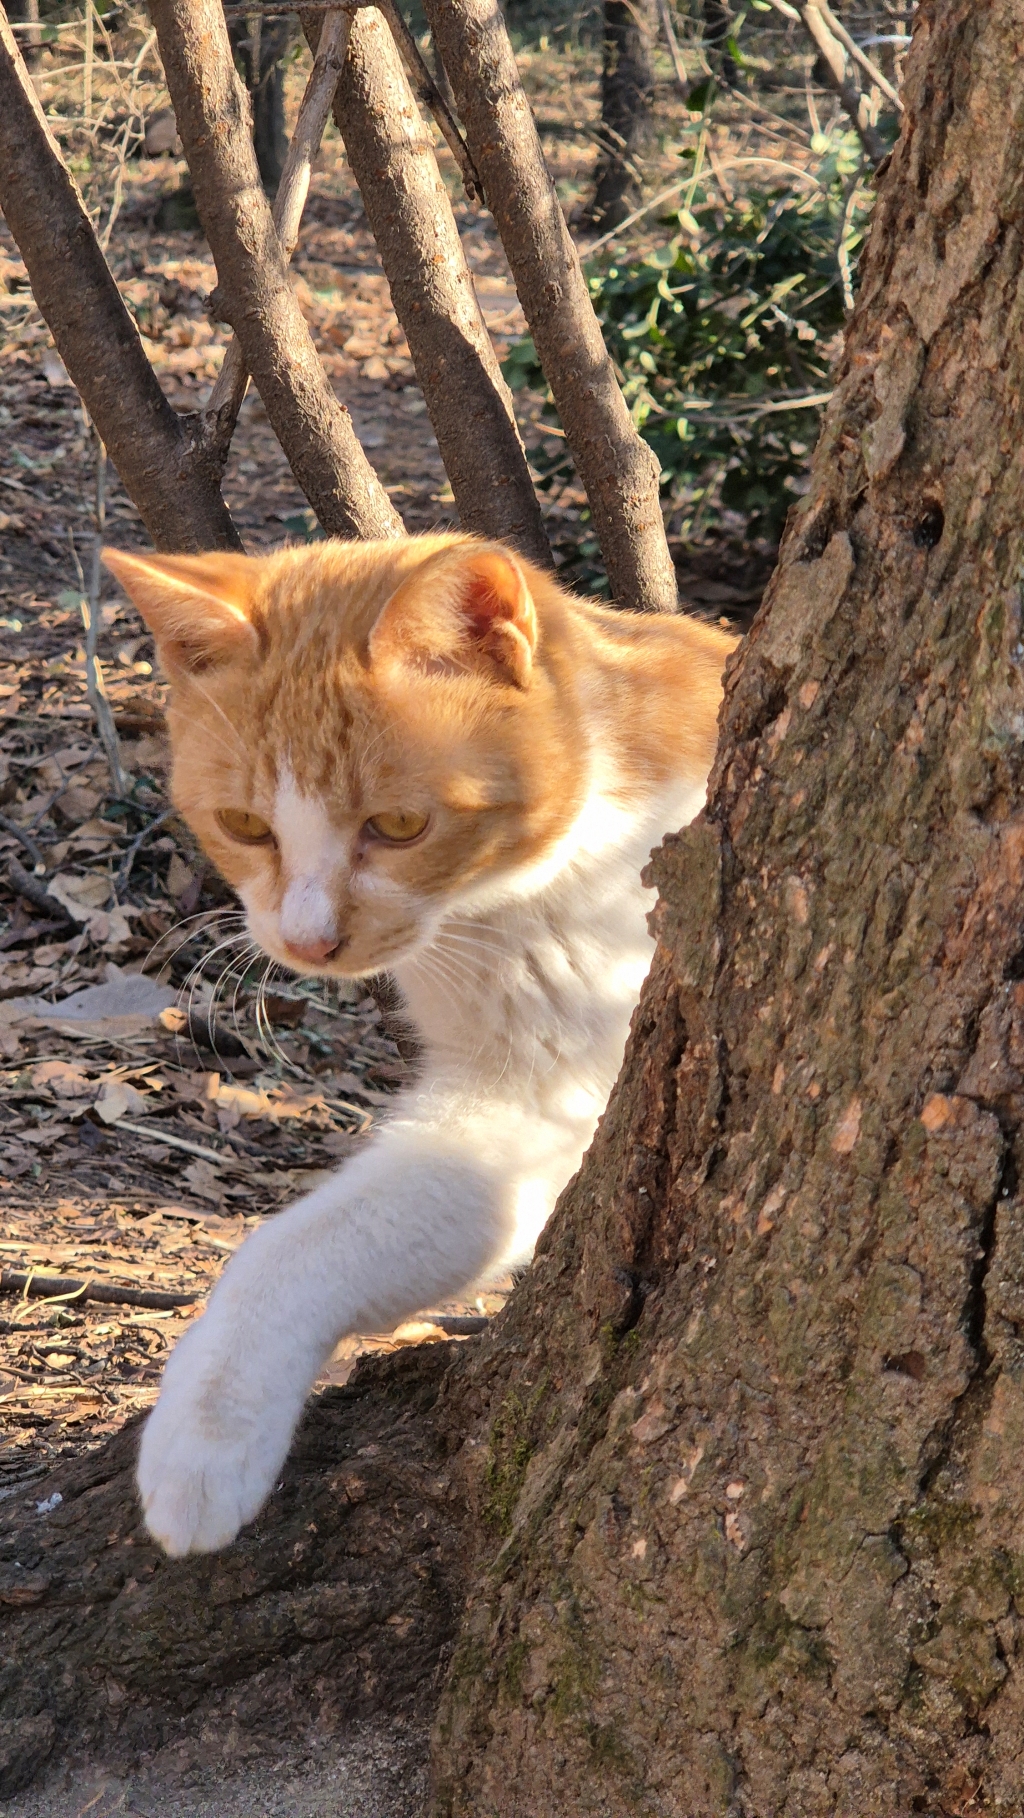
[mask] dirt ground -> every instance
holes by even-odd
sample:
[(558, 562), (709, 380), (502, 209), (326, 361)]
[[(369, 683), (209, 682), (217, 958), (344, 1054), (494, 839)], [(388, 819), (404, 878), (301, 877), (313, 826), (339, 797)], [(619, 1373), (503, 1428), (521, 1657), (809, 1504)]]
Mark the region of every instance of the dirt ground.
[(424, 1735), (391, 1722), (357, 1729), (342, 1748), (332, 1741), (327, 1759), (318, 1760), (316, 1749), (283, 1752), (275, 1761), (225, 1772), (222, 1764), (193, 1757), (184, 1763), (163, 1762), (126, 1777), (94, 1766), (66, 1768), (43, 1787), (1, 1805), (5, 1818), (115, 1818), (115, 1814), (137, 1814), (141, 1818), (420, 1818), (425, 1802)]
[[(0, 1500), (44, 1477), (59, 1460), (93, 1449), (155, 1399), (163, 1360), (242, 1237), (360, 1144), (410, 1069), (404, 1041), (362, 986), (339, 992), (285, 977), (246, 956), (235, 906), (165, 799), (164, 699), (150, 637), (108, 576), (103, 579), (98, 649), (129, 787), (116, 794), (87, 696), (81, 603), (95, 540), (96, 451), (77, 396), (33, 306), (17, 248), (0, 221)], [(332, 381), (352, 412), (357, 432), (411, 531), (455, 523), (449, 488), (371, 238), (336, 137), (319, 158), (296, 262), (298, 290)], [(322, 1761), (314, 1745), (230, 1770), (199, 1755), (145, 1764), (129, 1779), (81, 1764), (2, 1808), (13, 1818), (64, 1818), (159, 1812), (171, 1818), (264, 1814), (405, 1818), (424, 1809), (423, 1736), (394, 1724), (362, 1731)], [(216, 274), (203, 238), (174, 198), (185, 171), (173, 154), (129, 163), (108, 255), (169, 397), (181, 410), (198, 407), (216, 375), (227, 334), (204, 310)], [(226, 474), (224, 493), (251, 551), (316, 531), (255, 393), (243, 405)], [(523, 58), (566, 206), (585, 190), (596, 157), (597, 57)], [(500, 351), (525, 325), (490, 218), (455, 203), (483, 309)], [(771, 563), (709, 551), (687, 557), (680, 574), (685, 597), (712, 613), (750, 614)], [(499, 1309), (508, 1284), (478, 1301), (433, 1309), (413, 1328), (346, 1341), (323, 1378), (343, 1383), (358, 1353), (449, 1336)], [(545, 502), (554, 548), (570, 579), (585, 575), (583, 496), (569, 484)], [(131, 547), (147, 538), (113, 471), (107, 477), (105, 540)], [(519, 394), (526, 443), (553, 452), (558, 446), (540, 423), (541, 397)]]

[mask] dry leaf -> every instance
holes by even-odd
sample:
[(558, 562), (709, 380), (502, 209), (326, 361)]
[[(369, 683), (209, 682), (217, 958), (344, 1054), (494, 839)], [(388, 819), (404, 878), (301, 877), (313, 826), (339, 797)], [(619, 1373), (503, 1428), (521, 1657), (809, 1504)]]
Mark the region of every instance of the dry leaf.
[(141, 973), (123, 972), (112, 963), (106, 967), (107, 976), (104, 984), (85, 988), (62, 1001), (59, 1005), (45, 1007), (51, 1014), (62, 1020), (94, 1020), (99, 1018), (144, 1017), (155, 1022), (161, 1011), (173, 1004), (177, 995), (176, 991)]
[(96, 1083), (91, 1081), (77, 1064), (63, 1060), (55, 1059), (41, 1063), (35, 1067), (31, 1075), (31, 1082), (34, 1087), (47, 1086), (59, 1097), (74, 1098), (93, 1095)]
[(176, 851), (171, 857), (167, 873), (166, 886), (168, 894), (173, 898), (179, 898), (193, 881), (193, 873)]
[(122, 1080), (103, 1084), (93, 1107), (104, 1124), (112, 1124), (122, 1117), (129, 1116), (133, 1118), (145, 1115), (149, 1109), (150, 1101), (134, 1087)]
[(72, 873), (59, 873), (47, 883), (48, 893), (54, 896), (77, 921), (82, 922), (89, 920), (89, 911), (104, 907), (110, 901), (111, 891), (110, 881), (106, 876), (93, 873), (82, 876)]
[(217, 1172), (211, 1164), (202, 1160), (196, 1160), (183, 1170), (182, 1178), (198, 1196), (219, 1203), (222, 1196), (223, 1188)]

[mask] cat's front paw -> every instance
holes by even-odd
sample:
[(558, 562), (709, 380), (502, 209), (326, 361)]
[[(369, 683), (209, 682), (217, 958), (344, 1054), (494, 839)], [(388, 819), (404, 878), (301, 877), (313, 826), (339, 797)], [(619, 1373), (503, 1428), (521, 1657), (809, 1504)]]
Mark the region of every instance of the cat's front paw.
[(148, 1530), (171, 1557), (216, 1551), (232, 1542), (241, 1527), (256, 1515), (274, 1487), (288, 1449), (291, 1429), (263, 1408), (241, 1406), (237, 1382), (225, 1384), (222, 1394), (215, 1382), (190, 1383), (180, 1368), (167, 1383), (145, 1425), (139, 1455), (137, 1478)]

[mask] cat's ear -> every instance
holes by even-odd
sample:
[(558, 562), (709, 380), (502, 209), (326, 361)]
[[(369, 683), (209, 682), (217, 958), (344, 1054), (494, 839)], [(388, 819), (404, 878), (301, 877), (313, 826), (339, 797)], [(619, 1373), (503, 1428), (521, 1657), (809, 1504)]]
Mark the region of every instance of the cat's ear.
[(170, 676), (191, 674), (254, 651), (259, 646), (250, 618), (261, 566), (258, 559), (230, 552), (174, 556), (103, 549), (103, 559), (154, 634), (161, 663)]
[(525, 573), (513, 555), (499, 545), (464, 543), (427, 558), (400, 586), (384, 606), (369, 637), (370, 664), (396, 662), (420, 667), (485, 668), (495, 677), (524, 690), (529, 686), (538, 633), (536, 613)]

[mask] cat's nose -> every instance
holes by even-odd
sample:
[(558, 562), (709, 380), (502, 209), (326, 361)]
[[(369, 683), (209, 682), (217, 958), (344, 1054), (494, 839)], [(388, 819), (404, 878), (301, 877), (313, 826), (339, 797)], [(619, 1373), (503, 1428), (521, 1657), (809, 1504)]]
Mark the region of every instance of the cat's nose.
[(324, 962), (340, 952), (345, 943), (344, 939), (307, 937), (301, 940), (285, 940), (284, 945), (289, 957), (307, 964), (316, 964)]

